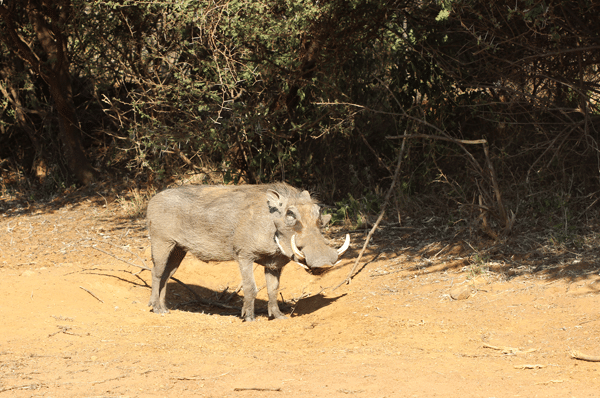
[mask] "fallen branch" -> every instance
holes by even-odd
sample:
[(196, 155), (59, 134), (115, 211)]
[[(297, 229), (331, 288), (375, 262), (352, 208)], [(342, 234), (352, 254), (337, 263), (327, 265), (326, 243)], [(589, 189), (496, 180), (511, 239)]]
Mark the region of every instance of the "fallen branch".
[(205, 380), (204, 378), (200, 377), (188, 377), (183, 376), (179, 377), (172, 377), (170, 378), (176, 380), (189, 381), (198, 381)]
[(234, 388), (234, 391), (282, 391), (281, 388)]
[(13, 390), (35, 390), (45, 386), (44, 384), (40, 384), (32, 383), (34, 384), (18, 385), (20, 386), (5, 387), (0, 389), (0, 393)]
[(95, 381), (91, 382), (92, 385), (100, 384), (103, 383), (116, 380), (122, 379), (128, 376), (127, 374), (119, 376), (116, 377), (103, 380)]
[(484, 348), (488, 348), (496, 350), (502, 351), (503, 354), (525, 354), (534, 352), (538, 350), (538, 349), (533, 348), (531, 349), (523, 350), (516, 348), (511, 347), (495, 346), (486, 343), (482, 345)]
[(515, 365), (514, 368), (517, 369), (540, 369), (545, 367), (545, 365), (537, 364), (526, 364), (522, 365)]
[(600, 356), (593, 356), (581, 353), (581, 352), (572, 350), (574, 351), (569, 352), (572, 358), (591, 362), (600, 362)]
[(551, 383), (562, 383), (565, 381), (563, 380), (557, 379), (555, 380), (550, 380), (546, 382), (542, 382), (534, 383), (537, 385), (547, 385)]
[(230, 373), (231, 372), (227, 372), (220, 375), (210, 377), (190, 376), (181, 376), (171, 377), (171, 379), (176, 380), (187, 380), (192, 381), (207, 380), (216, 379), (220, 377), (224, 376)]
[(52, 337), (57, 334), (60, 333), (66, 334), (69, 335), (77, 336), (81, 337), (81, 336), (69, 331), (73, 328), (72, 327), (66, 326), (59, 326), (57, 325), (59, 329), (58, 331), (49, 335), (48, 336), (48, 337)]

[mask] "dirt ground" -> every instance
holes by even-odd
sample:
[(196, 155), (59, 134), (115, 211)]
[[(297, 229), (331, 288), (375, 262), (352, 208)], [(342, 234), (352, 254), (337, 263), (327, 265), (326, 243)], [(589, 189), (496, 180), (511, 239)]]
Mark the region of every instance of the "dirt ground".
[[(143, 220), (128, 218), (120, 202), (101, 196), (26, 205), (6, 200), (0, 203), (0, 276), (0, 397), (438, 397), (591, 397), (600, 395), (600, 363), (572, 358), (573, 350), (587, 356), (600, 356), (600, 268), (596, 248), (552, 257), (539, 250), (524, 253), (519, 246), (504, 245), (495, 258), (479, 256), (468, 243), (429, 233), (436, 220), (408, 221), (401, 226), (389, 225), (376, 235), (352, 283), (333, 289), (348, 273), (363, 244), (368, 231), (352, 231), (353, 244), (340, 267), (321, 275), (311, 275), (292, 262), (283, 271), (280, 299), (287, 304), (289, 319), (275, 322), (262, 313), (255, 322), (243, 323), (237, 310), (193, 303), (195, 297), (182, 285), (171, 282), (168, 297), (171, 312), (163, 316), (152, 313), (147, 305), (150, 294), (150, 273), (135, 266), (151, 266), (149, 243)], [(239, 308), (242, 293), (235, 293), (241, 279), (235, 263), (203, 263), (188, 256), (175, 276), (204, 299)], [(330, 244), (341, 245), (345, 230), (327, 233)], [(257, 308), (266, 309), (266, 289), (261, 290)], [(260, 269), (256, 269), (258, 286), (265, 283)]]

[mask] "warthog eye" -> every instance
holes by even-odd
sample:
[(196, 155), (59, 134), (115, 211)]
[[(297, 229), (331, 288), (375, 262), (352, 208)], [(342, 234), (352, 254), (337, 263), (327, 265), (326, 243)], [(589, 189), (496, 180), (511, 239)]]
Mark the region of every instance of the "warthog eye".
[(290, 226), (295, 224), (296, 222), (296, 215), (293, 211), (288, 209), (286, 213), (286, 224)]

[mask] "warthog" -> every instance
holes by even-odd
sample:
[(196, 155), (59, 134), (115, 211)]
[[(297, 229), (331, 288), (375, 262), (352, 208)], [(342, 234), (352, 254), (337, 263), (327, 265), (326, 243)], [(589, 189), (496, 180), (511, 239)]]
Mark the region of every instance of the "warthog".
[(168, 280), (175, 272), (188, 251), (203, 261), (218, 261), (237, 260), (242, 277), (244, 300), (241, 316), (247, 321), (254, 320), (254, 303), (257, 292), (253, 271), (253, 262), (264, 266), (268, 295), (268, 316), (280, 319), (286, 318), (277, 305), (277, 294), (282, 267), (291, 259), (312, 268), (332, 266), (349, 247), (350, 239), (348, 234), (341, 249), (328, 247), (319, 229), (330, 221), (331, 215), (322, 215), (319, 207), (306, 191), (302, 191), (283, 183), (263, 185), (216, 186), (189, 185), (166, 190), (153, 197), (149, 202), (147, 216), (154, 266), (152, 273), (152, 291), (149, 304), (155, 313), (166, 313), (165, 297)]

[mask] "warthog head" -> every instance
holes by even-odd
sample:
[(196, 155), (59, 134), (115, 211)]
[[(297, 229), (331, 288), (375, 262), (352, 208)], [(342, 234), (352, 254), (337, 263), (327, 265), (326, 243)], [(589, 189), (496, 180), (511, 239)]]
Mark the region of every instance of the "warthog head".
[(347, 233), (345, 242), (340, 249), (331, 248), (327, 245), (319, 229), (325, 225), (331, 220), (331, 215), (322, 215), (319, 207), (312, 199), (308, 191), (296, 192), (280, 192), (273, 190), (268, 190), (267, 196), (270, 212), (276, 216), (274, 220), (276, 231), (274, 239), (282, 254), (292, 259), (305, 268), (312, 268), (329, 267), (337, 263), (340, 256), (349, 248), (350, 238)]

